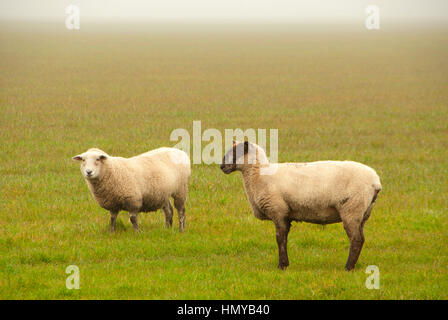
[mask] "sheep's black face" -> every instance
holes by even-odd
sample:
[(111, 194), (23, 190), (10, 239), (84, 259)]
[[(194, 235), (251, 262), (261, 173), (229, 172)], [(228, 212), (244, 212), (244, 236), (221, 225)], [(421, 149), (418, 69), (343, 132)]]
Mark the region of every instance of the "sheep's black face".
[(248, 151), (248, 142), (240, 143), (234, 143), (233, 147), (227, 152), (223, 158), (222, 163), (220, 167), (225, 174), (229, 174), (239, 169), (240, 165), (244, 163), (244, 156)]
[(236, 169), (236, 165), (234, 164), (226, 164), (222, 163), (220, 167), (222, 171), (226, 174), (229, 174), (235, 171)]

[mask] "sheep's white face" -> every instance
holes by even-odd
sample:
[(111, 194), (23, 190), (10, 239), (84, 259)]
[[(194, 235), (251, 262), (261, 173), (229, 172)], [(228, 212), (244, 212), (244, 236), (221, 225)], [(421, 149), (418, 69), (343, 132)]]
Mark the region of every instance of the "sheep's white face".
[(81, 162), (81, 171), (84, 177), (89, 180), (97, 179), (101, 173), (101, 168), (104, 162), (107, 158), (107, 155), (101, 152), (97, 151), (88, 151), (84, 153), (76, 156), (71, 159)]

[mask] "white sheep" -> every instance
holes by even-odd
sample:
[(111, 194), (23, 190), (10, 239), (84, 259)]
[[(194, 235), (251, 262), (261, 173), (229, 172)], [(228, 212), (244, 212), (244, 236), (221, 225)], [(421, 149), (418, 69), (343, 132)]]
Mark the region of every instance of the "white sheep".
[(276, 237), (279, 254), (279, 269), (285, 269), (289, 264), (287, 249), (287, 238), (292, 221), (313, 223), (325, 225), (342, 221), (345, 230), (350, 241), (350, 253), (345, 267), (347, 271), (353, 269), (358, 259), (364, 242), (363, 227), (369, 217), (378, 193), (381, 189), (380, 179), (373, 169), (360, 163), (349, 161), (322, 161), (306, 163), (291, 163), (269, 164), (264, 150), (255, 144), (247, 142), (234, 142), (233, 148), (228, 151), (224, 157), (221, 166), (222, 171), (226, 174), (236, 171), (241, 171), (247, 196), (254, 214), (258, 219), (274, 221), (276, 229)]
[(130, 219), (135, 230), (139, 230), (137, 220), (138, 213), (154, 211), (162, 208), (165, 214), (166, 227), (172, 227), (173, 208), (170, 202), (170, 197), (174, 198), (174, 205), (178, 211), (180, 232), (184, 232), (185, 224), (185, 206), (188, 190), (188, 184), (191, 171), (189, 156), (181, 150), (173, 148), (160, 148), (129, 158), (113, 157), (98, 148), (92, 148), (84, 153), (73, 157), (73, 160), (81, 161), (81, 171), (89, 188), (98, 204), (103, 208), (110, 211), (111, 219), (110, 228), (113, 233), (116, 227), (116, 219), (120, 210), (129, 211)]

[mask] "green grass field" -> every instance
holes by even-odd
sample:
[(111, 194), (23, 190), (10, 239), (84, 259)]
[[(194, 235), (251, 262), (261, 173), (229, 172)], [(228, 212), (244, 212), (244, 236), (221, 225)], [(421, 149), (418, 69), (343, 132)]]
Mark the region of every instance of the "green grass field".
[[(0, 30), (0, 299), (448, 299), (448, 59), (448, 28), (366, 30), (362, 27), (314, 30), (300, 26), (268, 27), (242, 27), (228, 30), (224, 26), (169, 29), (154, 25), (142, 25), (135, 31), (130, 28), (108, 30), (85, 27), (78, 31), (66, 31), (63, 24), (48, 27), (20, 26), (6, 24)], [(354, 273), (343, 271), (350, 244), (341, 224), (327, 225), (293, 224), (288, 243), (290, 266), (286, 271), (278, 271), (274, 224), (255, 219), (246, 198), (240, 174), (224, 175), (217, 165), (193, 165), (187, 212), (187, 229), (182, 235), (177, 230), (177, 214), (172, 229), (165, 229), (163, 212), (139, 215), (141, 234), (133, 232), (127, 213), (120, 213), (117, 233), (109, 234), (109, 214), (95, 203), (75, 162), (71, 157), (92, 147), (99, 147), (112, 155), (131, 156), (162, 146), (173, 146), (169, 139), (172, 130), (183, 127), (191, 132), (193, 120), (202, 120), (202, 129), (251, 128), (279, 129), (279, 161), (352, 160), (362, 162), (376, 169), (382, 180), (383, 189), (365, 229), (366, 242)], [(68, 290), (65, 285), (67, 265), (77, 265), (80, 269), (81, 290)], [(380, 270), (380, 290), (368, 290), (365, 286), (367, 265), (377, 265)]]

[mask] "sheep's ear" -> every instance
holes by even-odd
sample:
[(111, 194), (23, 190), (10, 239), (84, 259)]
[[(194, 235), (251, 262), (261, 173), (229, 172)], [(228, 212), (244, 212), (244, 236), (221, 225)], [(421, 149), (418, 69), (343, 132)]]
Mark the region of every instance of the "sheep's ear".
[(80, 155), (78, 155), (71, 158), (75, 161), (82, 161), (82, 156)]
[(103, 154), (102, 155), (101, 154), (99, 158), (101, 162), (102, 161), (103, 161), (107, 159), (107, 156)]
[(249, 141), (245, 141), (244, 144), (244, 154), (247, 154), (249, 150)]

